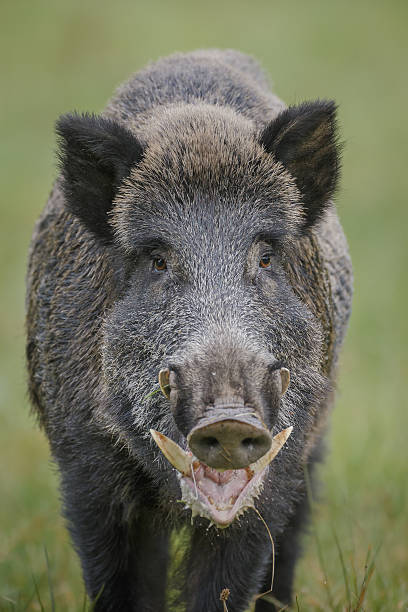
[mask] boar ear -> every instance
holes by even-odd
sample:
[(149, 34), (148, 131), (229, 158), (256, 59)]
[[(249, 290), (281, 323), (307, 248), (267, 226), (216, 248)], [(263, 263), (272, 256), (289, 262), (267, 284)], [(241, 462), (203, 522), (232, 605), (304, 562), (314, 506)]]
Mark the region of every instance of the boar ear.
[(130, 174), (131, 168), (142, 159), (143, 150), (139, 142), (128, 130), (111, 120), (87, 114), (81, 115), (75, 113), (61, 116), (56, 125), (56, 131), (59, 138), (59, 157), (63, 180), (63, 189), (68, 210), (78, 217), (89, 230), (108, 243), (112, 240), (112, 233), (107, 214), (111, 208), (116, 193), (123, 179)]
[(339, 175), (340, 165), (340, 147), (337, 139), (336, 106), (334, 101), (324, 101), (307, 102), (297, 106), (290, 107), (277, 116), (264, 130), (261, 137), (261, 142), (267, 151), (274, 154), (275, 158), (281, 162), (294, 178), (301, 193), (305, 216), (305, 227), (310, 226), (319, 218), (335, 191)]

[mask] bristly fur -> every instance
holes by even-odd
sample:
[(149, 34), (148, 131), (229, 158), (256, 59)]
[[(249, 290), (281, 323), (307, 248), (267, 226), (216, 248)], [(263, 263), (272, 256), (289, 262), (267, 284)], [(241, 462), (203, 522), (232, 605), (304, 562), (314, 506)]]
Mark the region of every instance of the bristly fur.
[(334, 101), (324, 101), (307, 102), (297, 106), (293, 106), (284, 111), (263, 130), (261, 141), (267, 151), (271, 152), (289, 171), (295, 179), (302, 196), (306, 220), (306, 226), (310, 226), (322, 215), (334, 193), (338, 182), (340, 170), (340, 146), (338, 142), (336, 115), (337, 108)]
[[(337, 183), (339, 164), (334, 102), (319, 101), (288, 108), (269, 90), (267, 79), (254, 60), (233, 50), (211, 50), (170, 56), (146, 67), (121, 86), (101, 116), (68, 114), (58, 121), (61, 171), (32, 237), (27, 280), (27, 353), (30, 399), (50, 442), (51, 452), (60, 472), (63, 512), (81, 562), (86, 589), (92, 599), (100, 592), (96, 612), (165, 611), (169, 533), (186, 524), (191, 531), (180, 590), (188, 612), (218, 612), (220, 590), (229, 587), (228, 611), (244, 612), (255, 594), (269, 589), (271, 573), (270, 543), (256, 513), (249, 509), (222, 532), (210, 527), (206, 518), (193, 517), (181, 504), (180, 479), (152, 441), (148, 429), (156, 429), (186, 448), (188, 433), (224, 399), (237, 399), (274, 433), (293, 425), (293, 433), (266, 473), (262, 490), (254, 503), (271, 531), (277, 550), (274, 597), (289, 604), (300, 536), (308, 512), (303, 468), (319, 461), (322, 440), (333, 399), (337, 361), (351, 309), (352, 271), (346, 242), (331, 199)], [(158, 370), (169, 367), (176, 376), (169, 400), (156, 393)], [(290, 386), (282, 398), (277, 390), (277, 365), (290, 369)], [(258, 599), (255, 612), (274, 609), (270, 603)], [(166, 261), (165, 268), (156, 269), (157, 257)], [(264, 269), (259, 263), (266, 258), (271, 264)]]

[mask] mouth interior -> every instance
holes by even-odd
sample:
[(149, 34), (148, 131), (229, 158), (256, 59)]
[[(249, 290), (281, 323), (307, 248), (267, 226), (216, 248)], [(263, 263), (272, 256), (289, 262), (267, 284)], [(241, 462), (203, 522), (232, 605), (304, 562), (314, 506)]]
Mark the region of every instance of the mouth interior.
[(253, 505), (253, 500), (260, 492), (263, 482), (264, 470), (256, 474), (248, 467), (243, 469), (218, 471), (196, 460), (192, 464), (191, 475), (180, 475), (183, 492), (183, 498), (192, 509), (194, 513), (208, 518), (219, 527), (226, 527), (249, 507)]

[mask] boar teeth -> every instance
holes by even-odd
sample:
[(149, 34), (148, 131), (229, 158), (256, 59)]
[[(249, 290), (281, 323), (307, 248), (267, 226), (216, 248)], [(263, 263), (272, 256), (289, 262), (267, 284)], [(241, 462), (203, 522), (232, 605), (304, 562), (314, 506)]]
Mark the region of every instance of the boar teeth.
[(191, 476), (191, 457), (173, 441), (164, 435), (155, 430), (150, 429), (150, 433), (157, 445), (164, 455), (173, 466), (174, 467), (185, 476)]
[(273, 437), (272, 444), (270, 450), (262, 457), (260, 459), (249, 466), (251, 470), (255, 473), (259, 472), (265, 468), (273, 460), (287, 440), (293, 430), (292, 426), (283, 430)]
[(283, 367), (280, 369), (281, 383), (281, 396), (283, 396), (286, 392), (288, 388), (290, 381), (290, 373), (288, 369)]
[(170, 398), (170, 390), (169, 379), (170, 373), (169, 369), (162, 369), (159, 373), (158, 377), (160, 388), (164, 396), (168, 399)]

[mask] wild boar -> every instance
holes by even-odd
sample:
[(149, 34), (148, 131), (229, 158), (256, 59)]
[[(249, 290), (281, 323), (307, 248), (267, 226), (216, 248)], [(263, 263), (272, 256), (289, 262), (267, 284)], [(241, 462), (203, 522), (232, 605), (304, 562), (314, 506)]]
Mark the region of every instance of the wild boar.
[[(313, 477), (313, 466), (319, 458), (333, 393), (336, 364), (351, 308), (352, 275), (347, 246), (332, 200), (338, 182), (340, 159), (334, 101), (318, 100), (287, 108), (269, 89), (268, 81), (255, 61), (239, 52), (210, 50), (174, 55), (150, 65), (121, 86), (101, 116), (71, 113), (58, 119), (60, 173), (33, 236), (29, 261), (27, 307), (29, 393), (60, 473), (63, 512), (82, 565), (85, 586), (98, 611), (157, 611), (166, 609), (166, 585), (169, 563), (168, 543), (171, 532), (188, 524), (191, 534), (185, 555), (182, 597), (188, 612), (221, 611), (220, 591), (229, 588), (228, 612), (244, 611), (257, 595), (271, 588), (272, 545), (261, 519), (268, 525), (277, 549), (273, 596), (283, 604), (290, 603), (300, 535), (307, 516), (305, 465)], [(275, 609), (269, 601), (258, 597), (255, 611)]]

